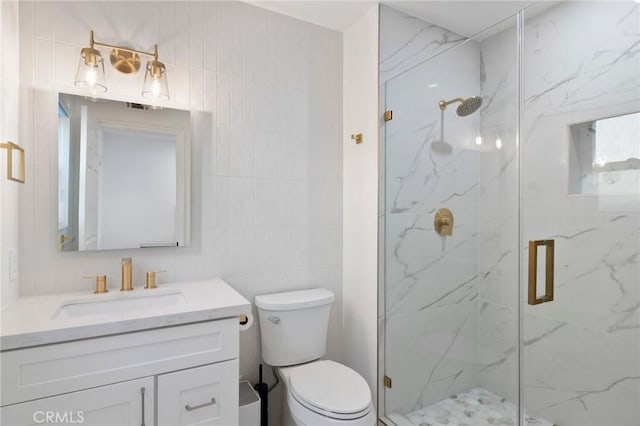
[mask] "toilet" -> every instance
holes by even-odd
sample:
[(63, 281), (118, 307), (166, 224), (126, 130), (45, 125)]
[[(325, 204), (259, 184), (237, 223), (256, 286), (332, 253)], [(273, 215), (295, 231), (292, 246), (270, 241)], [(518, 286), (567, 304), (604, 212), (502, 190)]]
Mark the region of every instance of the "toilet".
[(265, 363), (277, 367), (277, 373), (283, 382), (285, 394), (283, 412), (283, 426), (303, 425), (314, 426), (332, 425), (357, 426), (371, 426), (376, 424), (376, 414), (371, 398), (371, 392), (367, 383), (358, 373), (344, 365), (333, 361), (320, 359), (326, 354), (327, 335), (329, 316), (332, 304), (335, 298), (333, 293), (326, 289), (313, 289), (256, 296), (255, 301), (258, 311), (261, 334), (262, 356)]

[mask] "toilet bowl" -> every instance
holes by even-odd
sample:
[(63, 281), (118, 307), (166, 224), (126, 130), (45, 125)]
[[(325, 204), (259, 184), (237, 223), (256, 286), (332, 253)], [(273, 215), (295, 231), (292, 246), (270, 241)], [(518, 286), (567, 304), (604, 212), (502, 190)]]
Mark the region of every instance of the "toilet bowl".
[(277, 367), (276, 371), (283, 383), (285, 395), (283, 403), (283, 422), (284, 426), (303, 425), (314, 426), (333, 425), (356, 426), (370, 426), (376, 424), (376, 414), (371, 397), (371, 392), (367, 383), (358, 373), (346, 366), (333, 361), (320, 359), (325, 355), (329, 315), (334, 298), (333, 293), (325, 289), (307, 290), (256, 296), (255, 301), (258, 311), (261, 334), (263, 360), (268, 364)]
[(278, 373), (285, 387), (285, 396), (286, 402), (282, 420), (285, 426), (296, 425), (375, 425), (376, 416), (371, 399), (371, 393), (365, 380), (357, 373), (351, 369), (339, 363), (327, 360), (322, 360), (296, 366), (277, 368)]

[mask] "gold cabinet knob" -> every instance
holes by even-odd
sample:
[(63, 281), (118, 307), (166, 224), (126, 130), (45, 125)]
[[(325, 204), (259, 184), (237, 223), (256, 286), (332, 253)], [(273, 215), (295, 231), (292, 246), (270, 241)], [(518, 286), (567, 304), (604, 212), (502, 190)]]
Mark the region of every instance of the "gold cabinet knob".
[(144, 288), (147, 289), (152, 289), (157, 288), (156, 283), (156, 274), (160, 273), (164, 273), (168, 271), (165, 270), (161, 270), (163, 271), (151, 271), (146, 273), (146, 283)]
[(106, 275), (98, 275), (96, 276), (84, 276), (82, 277), (86, 279), (91, 278), (95, 278), (95, 289), (94, 294), (108, 293), (107, 284), (107, 279)]

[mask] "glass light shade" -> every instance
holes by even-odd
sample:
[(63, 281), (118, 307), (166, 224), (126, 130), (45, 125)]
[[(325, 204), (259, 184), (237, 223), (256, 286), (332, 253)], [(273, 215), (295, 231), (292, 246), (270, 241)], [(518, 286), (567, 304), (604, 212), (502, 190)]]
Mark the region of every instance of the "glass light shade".
[(166, 101), (170, 99), (166, 75), (166, 69), (164, 64), (156, 60), (152, 60), (147, 63), (145, 78), (143, 86), (142, 95), (144, 97), (156, 101)]
[(98, 50), (91, 48), (83, 48), (81, 51), (81, 57), (78, 66), (75, 81), (75, 86), (88, 89), (93, 93), (99, 93), (106, 92), (107, 88), (103, 60)]

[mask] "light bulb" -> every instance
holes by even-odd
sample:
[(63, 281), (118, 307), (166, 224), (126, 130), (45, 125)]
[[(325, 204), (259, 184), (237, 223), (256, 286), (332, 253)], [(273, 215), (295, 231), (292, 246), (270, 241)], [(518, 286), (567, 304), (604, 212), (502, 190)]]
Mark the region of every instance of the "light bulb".
[(476, 145), (481, 145), (482, 143), (482, 138), (481, 136), (477, 136), (475, 141)]
[(161, 92), (161, 90), (160, 83), (155, 79), (154, 79), (151, 84), (151, 92), (154, 98), (158, 98)]
[(95, 86), (97, 78), (97, 74), (95, 68), (91, 68), (87, 71), (86, 76), (87, 82), (88, 82), (90, 86)]
[(501, 149), (502, 147), (502, 142), (500, 138), (498, 137), (496, 140), (495, 144), (496, 144), (497, 149)]

